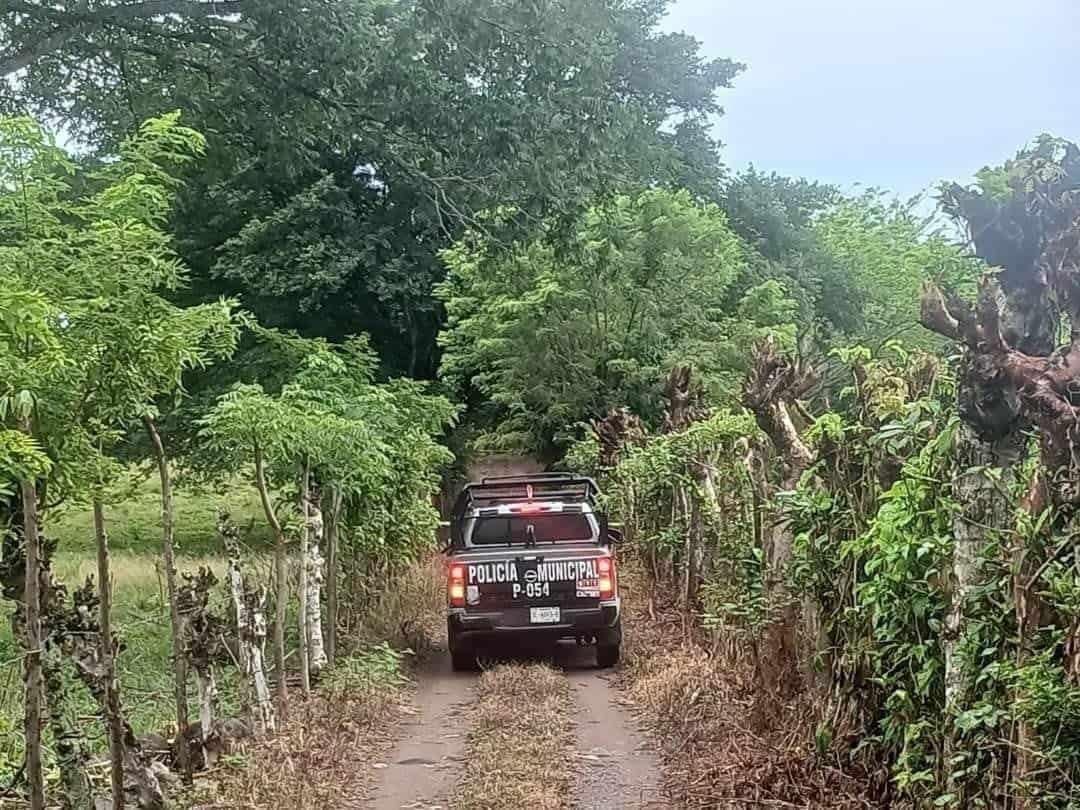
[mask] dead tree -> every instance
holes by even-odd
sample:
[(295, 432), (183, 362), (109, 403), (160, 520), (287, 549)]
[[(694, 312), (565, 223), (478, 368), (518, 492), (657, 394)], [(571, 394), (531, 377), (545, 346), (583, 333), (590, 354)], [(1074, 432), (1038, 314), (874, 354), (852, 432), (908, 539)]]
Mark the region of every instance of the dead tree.
[[(598, 465), (602, 470), (613, 471), (618, 466), (626, 448), (643, 445), (646, 440), (646, 431), (640, 418), (625, 408), (611, 410), (603, 419), (591, 420), (590, 427), (599, 445)], [(633, 541), (637, 518), (636, 493), (632, 482), (626, 482), (627, 490), (627, 504), (622, 516), (627, 532), (626, 540)], [(647, 551), (650, 566), (655, 576), (659, 573), (659, 561), (653, 549)]]
[(228, 575), (238, 634), (240, 664), (244, 673), (249, 706), (254, 720), (254, 726), (260, 734), (272, 733), (276, 728), (276, 716), (266, 673), (264, 651), (267, 633), (265, 610), (267, 598), (266, 588), (251, 588), (242, 574), (238, 528), (231, 522), (228, 512), (219, 512), (218, 531), (224, 543), (228, 557)]
[[(117, 713), (116, 721), (122, 730), (123, 757), (126, 780), (136, 794), (138, 807), (148, 810), (159, 810), (165, 807), (165, 799), (157, 774), (148, 756), (144, 754), (128, 722), (122, 713), (118, 693), (114, 699), (110, 694), (108, 679), (109, 674), (102, 658), (102, 645), (98, 620), (98, 597), (93, 580), (88, 580), (85, 585), (74, 592), (70, 608), (61, 613), (63, 624), (57, 626), (58, 643), (73, 663), (78, 677), (91, 694), (103, 716), (114, 709)], [(114, 638), (111, 645), (116, 649), (117, 643)]]
[(646, 432), (640, 418), (625, 408), (611, 410), (603, 419), (591, 421), (591, 427), (600, 445), (599, 463), (602, 468), (612, 469), (617, 466), (625, 448), (644, 444)]
[[(771, 481), (761, 473), (756, 458), (750, 461), (751, 480), (764, 489), (761, 500), (765, 504), (772, 503), (777, 492), (794, 490), (813, 460), (812, 452), (802, 439), (791, 414), (798, 400), (809, 392), (816, 382), (816, 375), (810, 367), (782, 356), (770, 339), (755, 347), (751, 368), (743, 388), (743, 402), (773, 446), (780, 467), (778, 479)], [(785, 696), (792, 694), (798, 685), (798, 606), (788, 584), (788, 567), (793, 555), (794, 536), (790, 523), (777, 514), (771, 520), (763, 521), (762, 539), (765, 568), (765, 590), (771, 614), (757, 659), (762, 682), (769, 692)]]
[[(694, 603), (701, 580), (707, 573), (707, 559), (711, 550), (707, 544), (705, 524), (714, 520), (719, 509), (718, 498), (713, 478), (714, 460), (712, 451), (705, 451), (687, 462), (696, 491), (678, 493), (679, 497), (688, 513), (688, 528), (683, 564), (682, 599), (688, 607)], [(665, 391), (668, 403), (663, 424), (663, 433), (676, 433), (688, 429), (693, 423), (703, 421), (709, 417), (710, 411), (706, 403), (704, 387), (694, 381), (690, 366), (680, 365), (673, 368), (669, 374)]]
[[(965, 631), (963, 605), (977, 581), (978, 559), (993, 535), (1013, 528), (1002, 489), (1014, 481), (1026, 448), (1025, 431), (1032, 425), (1038, 433), (1040, 462), (1022, 506), (1034, 518), (1051, 509), (1054, 519), (1044, 522), (1044, 531), (1060, 530), (1074, 517), (1080, 501), (1080, 423), (1078, 417), (1080, 382), (1080, 151), (1076, 146), (1046, 137), (1003, 169), (1010, 193), (1005, 195), (952, 186), (943, 195), (945, 209), (968, 226), (977, 254), (1001, 272), (985, 275), (973, 304), (929, 284), (923, 295), (921, 323), (964, 347), (957, 404), (964, 426), (958, 445), (959, 473), (953, 493), (963, 510), (955, 526), (952, 599), (946, 640), (949, 699), (955, 704), (966, 679), (956, 660), (956, 651)], [(1022, 665), (1043, 614), (1038, 581), (1045, 562), (1020, 533), (1013, 533), (1013, 596), (1018, 632), (1018, 663)], [(1019, 724), (1014, 778), (1022, 781), (1032, 771), (1033, 731), (1023, 722)], [(1071, 332), (1067, 346), (1056, 347), (1062, 314), (1067, 317)], [(1000, 470), (993, 480), (970, 470), (989, 466)]]

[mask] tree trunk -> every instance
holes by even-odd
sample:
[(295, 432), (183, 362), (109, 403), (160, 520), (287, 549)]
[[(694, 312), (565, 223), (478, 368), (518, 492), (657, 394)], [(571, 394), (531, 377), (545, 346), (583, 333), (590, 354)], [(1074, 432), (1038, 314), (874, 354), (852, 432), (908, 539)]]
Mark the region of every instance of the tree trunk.
[[(108, 711), (108, 684), (103, 661), (100, 627), (94, 618), (99, 604), (93, 583), (89, 582), (74, 592), (72, 606), (64, 609), (64, 615), (55, 640), (56, 647), (63, 650), (65, 658), (71, 660), (80, 679), (89, 691), (104, 716)], [(148, 758), (144, 756), (130, 726), (121, 713), (117, 697), (116, 709), (122, 731), (123, 769), (126, 777), (133, 783), (138, 796), (138, 806), (147, 810), (162, 810), (166, 802), (156, 774)], [(63, 590), (57, 585), (54, 590), (60, 594), (54, 601), (59, 605)]]
[(112, 586), (110, 563), (109, 542), (105, 524), (103, 505), (99, 497), (93, 500), (93, 516), (97, 547), (99, 614), (102, 672), (105, 683), (105, 715), (110, 757), (110, 780), (113, 810), (120, 810), (124, 807), (123, 726), (120, 710), (119, 689), (116, 676), (115, 645), (111, 624)]
[(701, 531), (701, 515), (699, 498), (691, 494), (687, 496), (688, 502), (686, 540), (684, 547), (682, 598), (684, 609), (689, 610), (693, 604), (696, 580), (695, 563), (697, 557)]
[(69, 654), (65, 649), (68, 631), (62, 612), (67, 607), (62, 604), (65, 593), (63, 589), (52, 587), (51, 576), (46, 572), (41, 584), (42, 602), (50, 606), (46, 624), (51, 626), (45, 634), (43, 645), (42, 671), (47, 700), (49, 722), (57, 768), (59, 772), (65, 810), (92, 810), (94, 804), (92, 787), (87, 772), (89, 756), (85, 743), (85, 735), (77, 722), (77, 700), (64, 673), (64, 663)]
[(196, 574), (184, 574), (184, 585), (179, 589), (178, 603), (183, 620), (184, 636), (184, 649), (189, 667), (194, 671), (198, 690), (201, 746), (204, 767), (211, 768), (216, 764), (221, 748), (221, 737), (218, 722), (218, 692), (214, 668), (214, 664), (220, 654), (224, 631), (223, 622), (210, 610), (210, 596), (219, 581), (208, 567), (201, 567)]
[[(41, 662), (41, 670), (46, 690), (49, 694), (49, 728), (53, 736), (53, 749), (64, 795), (63, 803), (65, 810), (94, 810), (94, 791), (86, 772), (86, 766), (90, 760), (90, 754), (86, 751), (85, 736), (76, 720), (78, 714), (76, 697), (71, 695), (71, 689), (64, 675), (64, 662), (67, 657), (64, 648), (64, 631), (46, 634)], [(56, 595), (63, 599), (64, 591), (58, 591)], [(52, 609), (60, 609), (61, 605), (54, 605)], [(124, 795), (122, 781), (120, 795)]]
[[(953, 712), (963, 706), (967, 675), (962, 669), (957, 652), (967, 634), (966, 602), (979, 583), (979, 558), (988, 541), (988, 533), (1009, 531), (1013, 524), (1013, 513), (1007, 493), (1014, 482), (1015, 474), (1025, 455), (1026, 439), (1022, 433), (1012, 432), (995, 441), (982, 440), (967, 423), (962, 422), (958, 428), (955, 450), (957, 467), (953, 480), (953, 497), (960, 508), (952, 522), (954, 541), (949, 592), (949, 603), (944, 640), (946, 705)], [(986, 470), (1001, 470), (1000, 480), (996, 481)]]
[(306, 633), (308, 643), (309, 671), (314, 676), (318, 676), (327, 664), (321, 612), (321, 601), (324, 578), (324, 562), (321, 550), (324, 542), (325, 526), (321, 505), (321, 500), (313, 486), (308, 492), (307, 511), (308, 548), (304, 561), (307, 582)]
[(177, 574), (174, 551), (173, 514), (171, 476), (163, 444), (155, 423), (151, 417), (145, 417), (144, 422), (149, 435), (160, 478), (162, 514), (162, 543), (163, 563), (170, 611), (175, 697), (178, 729), (177, 736), (178, 765), (185, 783), (190, 785), (193, 781), (192, 766), (188, 742), (189, 724), (187, 694), (187, 669), (185, 653), (183, 647), (185, 634), (177, 598)]
[[(40, 602), (41, 548), (38, 527), (37, 487), (33, 480), (21, 481), (26, 567), (24, 593), (26, 652), (24, 668), (25, 688), (24, 724), (26, 758), (26, 775), (29, 789), (31, 810), (45, 810), (41, 736), (42, 680), (41, 658), (43, 646)], [(22, 429), (28, 434), (32, 433), (28, 420)]]
[(712, 459), (708, 457), (694, 459), (691, 463), (691, 473), (695, 481), (697, 491), (693, 500), (691, 515), (691, 533), (694, 539), (692, 547), (688, 549), (688, 575), (685, 598), (688, 606), (692, 606), (696, 602), (698, 589), (704, 578), (708, 576), (711, 565), (712, 548), (708, 547), (706, 527), (713, 524), (720, 509), (718, 495), (712, 478)]
[(241, 569), (238, 532), (226, 515), (222, 515), (219, 524), (219, 532), (223, 538), (228, 556), (228, 574), (238, 633), (240, 660), (245, 676), (245, 684), (248, 695), (248, 708), (252, 711), (255, 727), (260, 734), (272, 733), (276, 728), (276, 719), (265, 670), (263, 649), (266, 637), (266, 622), (264, 609), (266, 594), (264, 589), (256, 590), (247, 588)]
[[(782, 469), (778, 486), (782, 492), (794, 489), (813, 461), (813, 454), (801, 438), (788, 408), (816, 382), (812, 371), (779, 355), (770, 340), (757, 347), (743, 393), (744, 405), (753, 413), (758, 424), (775, 449)], [(764, 587), (770, 612), (761, 649), (756, 657), (762, 681), (768, 691), (789, 696), (795, 691), (798, 679), (797, 631), (799, 614), (797, 602), (788, 586), (788, 568), (793, 555), (794, 535), (791, 523), (780, 514), (774, 514), (771, 521), (762, 527), (762, 545), (764, 561)], [(752, 482), (765, 489), (766, 500), (775, 495), (752, 457), (749, 465)]]
[(300, 570), (298, 603), (300, 668), (302, 689), (305, 696), (311, 695), (310, 673), (308, 611), (309, 571), (308, 562), (310, 542), (310, 470), (306, 461), (301, 472), (300, 502), (302, 521), (300, 537)]
[(276, 592), (275, 597), (275, 622), (273, 634), (274, 660), (276, 674), (279, 705), (283, 718), (288, 718), (288, 687), (286, 682), (285, 629), (287, 618), (288, 584), (287, 548), (285, 534), (273, 508), (266, 481), (264, 460), (260, 447), (254, 449), (255, 463), (256, 483), (265, 514), (275, 537), (274, 562)]
[(219, 748), (216, 742), (217, 737), (215, 732), (219, 695), (213, 668), (196, 668), (196, 676), (200, 713), (200, 727), (202, 731), (204, 764), (206, 768), (213, 768), (217, 763)]
[(339, 540), (340, 524), (343, 502), (343, 494), (337, 486), (331, 490), (330, 509), (330, 519), (327, 526), (327, 656), (331, 665), (336, 661), (337, 651), (338, 618)]
[[(1068, 351), (1054, 350), (1060, 321), (1059, 308), (1074, 313), (1078, 287), (1063, 264), (1052, 272), (1023, 262), (1011, 267), (1006, 265), (999, 281), (991, 274), (984, 275), (975, 305), (944, 293), (934, 285), (927, 285), (922, 298), (921, 321), (927, 328), (964, 345), (957, 394), (958, 411), (963, 425), (957, 441), (958, 474), (954, 482), (954, 496), (962, 511), (954, 525), (955, 541), (952, 570), (952, 595), (946, 635), (946, 701), (954, 713), (963, 707), (963, 689), (975, 673), (963, 671), (956, 653), (966, 633), (965, 600), (977, 583), (978, 558), (996, 533), (1014, 530), (1014, 514), (1005, 495), (1028, 451), (1025, 432), (1032, 424), (1039, 430), (1041, 471), (1036, 471), (1037, 487), (1044, 472), (1053, 476), (1073, 465), (1077, 415), (1071, 399), (1080, 352), (1075, 331)], [(1014, 609), (1017, 617), (1017, 663), (1023, 665), (1038, 623), (1038, 613), (1028, 601), (1038, 599), (1028, 575), (1036, 564), (1024, 542), (1015, 542), (1011, 547)], [(1035, 731), (1024, 718), (1019, 718), (1011, 782), (1022, 785), (1034, 770)], [(1017, 795), (1014, 806), (1021, 810), (1034, 806), (1031, 796)], [(983, 471), (970, 472), (972, 465), (997, 471), (993, 479)], [(981, 234), (988, 239), (997, 238), (996, 225)], [(1053, 292), (1047, 284), (1052, 280), (1059, 286)], [(1022, 506), (1030, 511), (1034, 505), (1029, 501)]]

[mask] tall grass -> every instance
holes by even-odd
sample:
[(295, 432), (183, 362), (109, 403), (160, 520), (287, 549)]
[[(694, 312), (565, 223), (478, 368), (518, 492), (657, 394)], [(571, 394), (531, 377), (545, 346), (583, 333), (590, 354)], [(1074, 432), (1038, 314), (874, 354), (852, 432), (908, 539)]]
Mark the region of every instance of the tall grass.
[[(117, 663), (125, 712), (136, 733), (169, 732), (174, 724), (172, 704), (171, 632), (160, 553), (161, 534), (160, 489), (156, 477), (140, 481), (125, 501), (105, 509), (113, 552), (114, 628), (123, 643)], [(239, 482), (224, 493), (180, 490), (174, 496), (178, 570), (185, 573), (206, 565), (222, 580), (226, 566), (216, 531), (218, 508), (226, 507), (243, 530), (253, 575), (266, 579), (267, 569), (262, 553), (272, 542), (254, 489)], [(11, 634), (12, 603), (0, 601), (0, 783), (20, 767), (23, 755), (21, 650)], [(46, 515), (45, 534), (58, 541), (53, 566), (58, 579), (70, 588), (83, 584), (88, 576), (96, 576), (95, 545), (90, 507), (74, 505)], [(79, 688), (81, 704), (77, 707), (90, 746), (103, 752), (106, 743), (92, 698)], [(223, 712), (236, 714), (239, 684), (234, 667), (221, 667), (219, 682)], [(228, 617), (231, 610), (223, 587), (215, 594), (217, 614)], [(199, 714), (193, 701), (192, 716)]]

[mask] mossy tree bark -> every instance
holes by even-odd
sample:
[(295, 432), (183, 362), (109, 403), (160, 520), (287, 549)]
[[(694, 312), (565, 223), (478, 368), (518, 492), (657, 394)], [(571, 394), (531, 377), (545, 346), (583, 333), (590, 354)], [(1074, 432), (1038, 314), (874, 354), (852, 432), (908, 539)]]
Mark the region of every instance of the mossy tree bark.
[[(813, 461), (812, 452), (802, 439), (791, 415), (791, 407), (817, 382), (812, 370), (779, 354), (771, 340), (756, 347), (750, 372), (744, 385), (743, 402), (772, 444), (780, 463), (780, 474), (775, 484), (761, 477), (759, 483), (767, 488), (766, 500), (771, 500), (777, 491), (792, 491)], [(765, 590), (771, 615), (762, 645), (756, 657), (762, 683), (770, 693), (789, 697), (798, 686), (798, 603), (789, 586), (788, 569), (793, 556), (794, 535), (791, 523), (775, 514), (762, 528), (762, 548), (765, 565)]]
[(265, 612), (266, 588), (250, 588), (242, 573), (238, 531), (226, 512), (219, 515), (218, 531), (223, 540), (228, 558), (228, 574), (238, 633), (240, 662), (244, 672), (248, 701), (257, 731), (261, 734), (272, 733), (276, 728), (276, 715), (266, 674), (264, 648), (267, 632)]

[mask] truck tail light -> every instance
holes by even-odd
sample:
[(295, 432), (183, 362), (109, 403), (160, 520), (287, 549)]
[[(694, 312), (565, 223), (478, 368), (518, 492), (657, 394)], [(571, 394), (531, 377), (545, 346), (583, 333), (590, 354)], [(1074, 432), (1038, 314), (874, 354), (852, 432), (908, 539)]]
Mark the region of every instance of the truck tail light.
[(449, 601), (451, 607), (464, 607), (466, 602), (465, 595), (465, 566), (461, 565), (451, 565), (449, 571), (449, 585), (448, 589)]
[(599, 577), (599, 586), (600, 598), (603, 600), (615, 598), (616, 584), (616, 575), (615, 566), (613, 558), (607, 557), (602, 557), (598, 559), (597, 566)]

